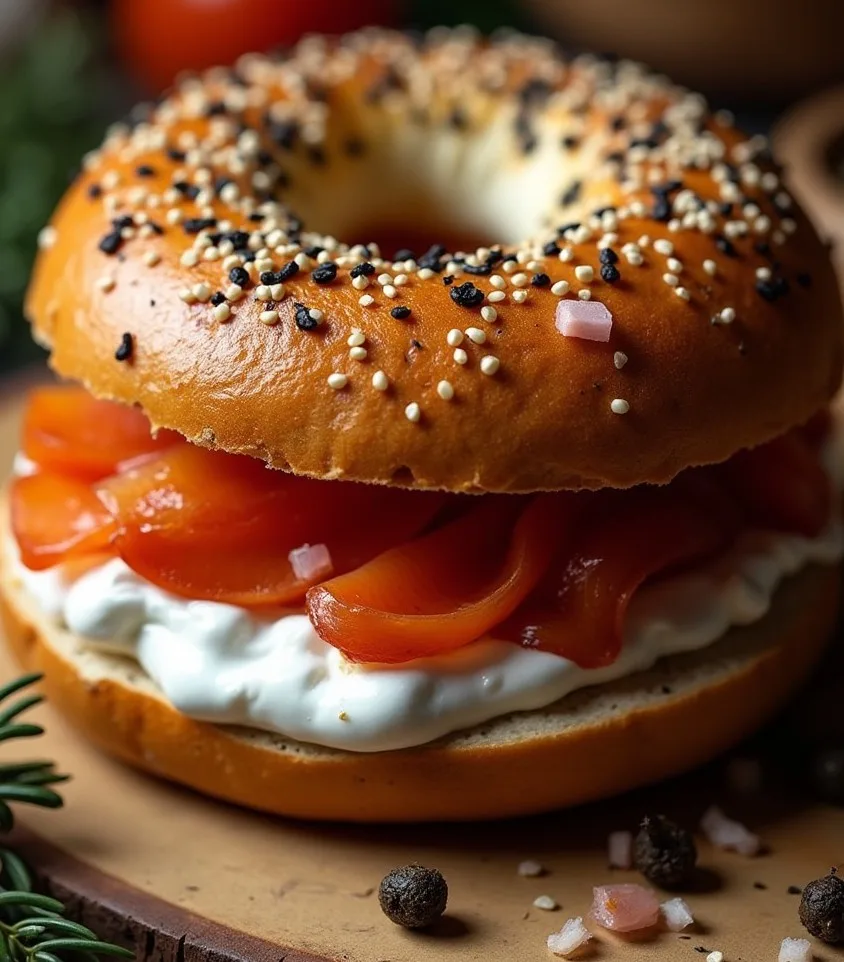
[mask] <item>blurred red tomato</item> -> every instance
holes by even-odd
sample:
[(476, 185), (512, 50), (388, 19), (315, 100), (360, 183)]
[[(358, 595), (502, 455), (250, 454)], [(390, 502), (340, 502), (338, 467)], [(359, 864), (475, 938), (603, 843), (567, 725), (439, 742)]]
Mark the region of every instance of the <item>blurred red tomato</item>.
[(167, 87), (181, 70), (196, 70), (216, 65), (232, 64), (242, 53), (267, 50), (276, 46), (293, 43), (307, 32), (340, 33), (368, 25), (395, 25), (401, 0), (363, 0), (323, 3), (312, 0), (113, 0), (113, 23), (118, 50), (132, 74), (154, 94)]

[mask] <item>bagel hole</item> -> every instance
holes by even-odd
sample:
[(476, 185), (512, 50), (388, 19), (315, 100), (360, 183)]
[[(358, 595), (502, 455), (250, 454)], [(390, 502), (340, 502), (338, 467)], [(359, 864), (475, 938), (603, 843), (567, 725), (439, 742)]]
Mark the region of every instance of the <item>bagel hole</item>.
[(507, 116), (465, 131), (414, 124), (384, 117), (377, 111), (347, 120), (363, 145), (360, 153), (350, 157), (339, 148), (344, 135), (337, 132), (327, 145), (323, 165), (308, 163), (306, 154), (292, 153), (285, 167), (286, 178), (283, 200), (295, 213), (307, 231), (351, 245), (377, 242), (382, 257), (389, 260), (397, 250), (407, 249), (420, 256), (435, 244), (443, 245), (448, 253), (472, 253), (481, 247), (514, 247), (534, 238), (546, 239), (553, 230), (553, 207), (563, 185), (577, 175), (561, 164), (554, 140), (546, 138), (528, 155), (512, 151), (512, 117)]

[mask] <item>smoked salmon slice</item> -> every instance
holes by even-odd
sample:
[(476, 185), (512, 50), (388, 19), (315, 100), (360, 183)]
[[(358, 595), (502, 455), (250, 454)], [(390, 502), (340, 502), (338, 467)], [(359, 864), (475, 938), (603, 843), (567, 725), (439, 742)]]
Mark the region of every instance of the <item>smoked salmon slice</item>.
[(813, 425), (808, 429), (792, 431), (756, 448), (740, 451), (718, 468), (727, 486), (744, 506), (749, 522), (758, 527), (802, 534), (807, 537), (816, 537), (823, 529), (831, 515), (833, 494), (830, 481), (819, 459), (816, 440), (811, 432)]
[(726, 549), (739, 530), (740, 516), (735, 506), (716, 491), (708, 492), (701, 483), (687, 484), (678, 479), (666, 488), (639, 488), (623, 492), (608, 492), (595, 495), (568, 542), (551, 565), (537, 589), (519, 610), (495, 629), (494, 636), (560, 655), (587, 669), (598, 668), (613, 663), (621, 650), (626, 611), (634, 594), (645, 581), (667, 571), (697, 563)]
[(398, 546), (358, 568), (311, 589), (307, 595), (307, 610), (319, 635), (355, 662), (397, 663), (451, 651), (483, 636), (516, 609), (539, 581), (570, 528), (586, 495), (554, 494), (525, 499), (512, 496), (485, 497), (461, 517), (416, 540)]
[(155, 584), (182, 596), (248, 606), (291, 604), (302, 599), (311, 582), (296, 576), (289, 554), (307, 544), (326, 545), (334, 572), (341, 573), (363, 564), (395, 544), (413, 537), (428, 525), (447, 500), (443, 493), (417, 492), (359, 484), (318, 481), (270, 470), (257, 459), (209, 451), (186, 444), (125, 470), (97, 484), (97, 494), (116, 523), (115, 550), (132, 569)]
[(24, 417), (22, 443), (24, 455), (43, 469), (84, 480), (95, 481), (114, 473), (123, 462), (185, 442), (176, 432), (162, 430), (152, 437), (150, 423), (138, 409), (107, 401), (97, 400), (81, 387), (49, 386), (33, 390)]
[(77, 555), (107, 550), (116, 528), (113, 519), (88, 484), (77, 479), (47, 472), (40, 472), (30, 476), (19, 477), (13, 480), (10, 491), (11, 524), (23, 564), (31, 570), (44, 570)]

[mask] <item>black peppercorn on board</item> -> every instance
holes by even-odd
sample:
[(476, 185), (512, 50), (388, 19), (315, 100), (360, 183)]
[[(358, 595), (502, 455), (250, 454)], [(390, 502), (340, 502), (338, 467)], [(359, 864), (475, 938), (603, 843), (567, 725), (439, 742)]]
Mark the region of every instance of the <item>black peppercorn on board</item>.
[[(824, 945), (804, 930), (798, 912), (803, 887), (844, 861), (844, 809), (819, 802), (817, 791), (836, 797), (835, 765), (813, 745), (844, 744), (844, 646), (840, 645), (813, 690), (802, 697), (784, 721), (737, 753), (743, 762), (720, 761), (688, 777), (616, 800), (556, 815), (494, 824), (366, 827), (297, 823), (263, 817), (220, 804), (137, 773), (102, 756), (65, 726), (49, 706), (40, 712), (47, 730), (34, 753), (56, 759), (75, 777), (65, 788), (66, 807), (60, 812), (25, 811), (16, 842), (35, 867), (45, 886), (70, 903), (74, 912), (101, 935), (134, 947), (143, 962), (231, 962), (235, 960), (301, 962), (436, 962), (455, 960), (540, 962), (553, 958), (545, 942), (570, 918), (582, 915), (596, 936), (591, 957), (603, 960), (697, 960), (719, 951), (727, 962), (776, 960), (783, 938), (809, 938), (818, 961), (844, 960), (844, 948)], [(699, 868), (679, 893), (657, 891), (661, 901), (682, 893), (697, 922), (683, 933), (659, 931), (628, 941), (601, 930), (588, 918), (593, 885), (649, 882), (636, 871), (608, 868), (607, 837), (613, 831), (636, 831), (642, 818), (661, 814), (694, 833)], [(447, 912), (430, 929), (408, 930), (390, 920), (379, 906), (379, 885), (390, 870), (415, 863), (440, 870), (448, 886)], [(762, 837), (764, 852), (752, 858), (713, 849), (698, 828), (702, 813), (714, 803)], [(16, 446), (20, 383), (0, 389), (0, 474), (7, 476)], [(18, 669), (0, 647), (0, 680), (12, 677)], [(527, 876), (521, 862), (536, 861), (543, 872)], [(33, 745), (13, 749), (29, 758)]]

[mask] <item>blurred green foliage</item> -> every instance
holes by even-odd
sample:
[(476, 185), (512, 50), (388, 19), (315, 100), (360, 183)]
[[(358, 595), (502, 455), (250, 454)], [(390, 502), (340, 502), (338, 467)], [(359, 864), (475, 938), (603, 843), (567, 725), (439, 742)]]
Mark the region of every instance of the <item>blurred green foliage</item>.
[(40, 228), (46, 223), (71, 174), (85, 152), (97, 144), (102, 135), (107, 86), (95, 56), (100, 43), (100, 31), (73, 11), (65, 10), (39, 25), (21, 49), (0, 63), (0, 370), (38, 355), (20, 310)]

